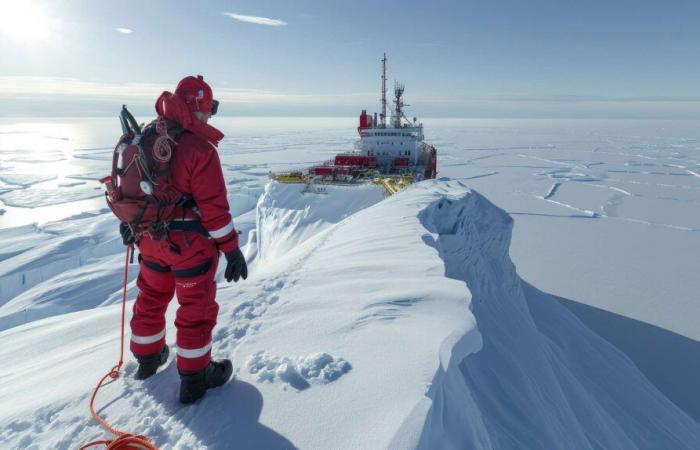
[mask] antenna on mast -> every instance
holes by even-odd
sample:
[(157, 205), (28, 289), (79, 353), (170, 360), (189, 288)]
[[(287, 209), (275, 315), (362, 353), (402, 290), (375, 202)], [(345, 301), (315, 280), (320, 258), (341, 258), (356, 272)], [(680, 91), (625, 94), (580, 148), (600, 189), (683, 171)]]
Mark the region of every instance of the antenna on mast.
[(387, 102), (386, 99), (386, 62), (387, 60), (385, 52), (382, 59), (382, 94), (381, 101), (382, 105), (381, 124), (382, 128), (386, 127)]
[(394, 87), (395, 98), (394, 102), (396, 103), (395, 116), (395, 122), (393, 126), (397, 127), (401, 127), (401, 119), (404, 115), (403, 110), (403, 106), (405, 106), (402, 99), (403, 94), (405, 90), (405, 87), (403, 83), (395, 82), (395, 89)]

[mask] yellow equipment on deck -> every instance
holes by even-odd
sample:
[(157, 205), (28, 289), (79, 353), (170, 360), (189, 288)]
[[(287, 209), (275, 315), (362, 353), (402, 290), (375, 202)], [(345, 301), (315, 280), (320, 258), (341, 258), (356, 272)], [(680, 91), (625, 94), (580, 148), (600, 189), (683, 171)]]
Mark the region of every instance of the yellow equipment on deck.
[[(415, 178), (409, 173), (401, 175), (390, 175), (382, 177), (377, 177), (372, 179), (373, 184), (384, 187), (388, 195), (392, 195), (413, 183)], [(312, 177), (305, 175), (301, 172), (282, 172), (280, 173), (272, 174), (271, 178), (280, 183), (293, 184), (304, 184), (308, 185), (312, 184)], [(341, 182), (335, 183), (331, 182), (323, 182), (320, 184), (325, 184), (334, 185), (332, 184), (345, 185), (362, 184), (362, 182)]]
[(298, 184), (307, 184), (311, 181), (310, 177), (304, 175), (300, 172), (285, 172), (272, 175), (273, 179), (281, 183)]
[(373, 178), (373, 184), (383, 186), (388, 194), (392, 195), (396, 193), (400, 190), (404, 188), (413, 183), (413, 179), (412, 175), (407, 173), (401, 176), (391, 176), (380, 178)]

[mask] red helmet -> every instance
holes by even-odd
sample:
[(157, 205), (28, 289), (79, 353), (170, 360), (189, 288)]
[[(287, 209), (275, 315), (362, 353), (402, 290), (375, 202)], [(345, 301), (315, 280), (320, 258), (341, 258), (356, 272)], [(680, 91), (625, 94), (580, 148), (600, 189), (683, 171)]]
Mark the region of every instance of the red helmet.
[(197, 75), (197, 77), (189, 76), (182, 79), (178, 84), (174, 93), (183, 100), (191, 111), (197, 111), (215, 114), (214, 103), (218, 107), (218, 102), (213, 99), (213, 93), (211, 88), (204, 80), (203, 75)]

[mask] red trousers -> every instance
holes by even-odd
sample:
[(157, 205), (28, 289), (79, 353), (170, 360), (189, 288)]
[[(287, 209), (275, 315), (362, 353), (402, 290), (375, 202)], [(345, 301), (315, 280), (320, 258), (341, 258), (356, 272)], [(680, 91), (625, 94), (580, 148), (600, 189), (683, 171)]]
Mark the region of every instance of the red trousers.
[[(165, 314), (170, 301), (176, 294), (179, 303), (175, 323), (177, 330), (177, 366), (180, 371), (192, 372), (201, 370), (209, 364), (212, 344), (212, 330), (215, 326), (219, 307), (215, 300), (216, 290), (215, 275), (218, 263), (218, 251), (213, 240), (192, 232), (170, 231), (171, 244), (167, 240), (159, 241), (144, 237), (138, 244), (140, 255), (140, 270), (137, 280), (139, 292), (133, 308), (133, 316), (130, 323), (132, 332), (130, 348), (135, 357), (157, 354), (165, 344)], [(172, 247), (179, 248), (179, 253)]]

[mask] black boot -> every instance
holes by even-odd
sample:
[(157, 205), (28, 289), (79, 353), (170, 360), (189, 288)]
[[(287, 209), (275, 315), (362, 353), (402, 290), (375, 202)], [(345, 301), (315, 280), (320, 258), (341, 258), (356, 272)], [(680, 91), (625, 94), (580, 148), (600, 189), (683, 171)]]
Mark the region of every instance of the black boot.
[(180, 389), (180, 401), (184, 404), (190, 404), (196, 401), (203, 396), (208, 389), (217, 387), (226, 383), (232, 375), (233, 369), (232, 364), (230, 360), (225, 359), (220, 361), (211, 361), (205, 369), (197, 372), (184, 372), (180, 371), (181, 382)]
[(167, 361), (169, 354), (169, 348), (166, 344), (161, 351), (152, 355), (142, 357), (138, 356), (136, 357), (139, 364), (135, 377), (138, 380), (144, 380), (150, 377), (156, 373), (158, 367), (162, 365)]

